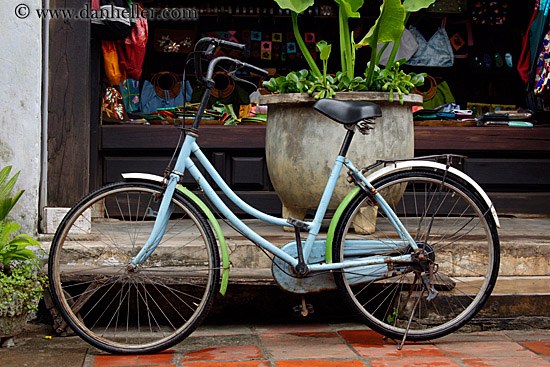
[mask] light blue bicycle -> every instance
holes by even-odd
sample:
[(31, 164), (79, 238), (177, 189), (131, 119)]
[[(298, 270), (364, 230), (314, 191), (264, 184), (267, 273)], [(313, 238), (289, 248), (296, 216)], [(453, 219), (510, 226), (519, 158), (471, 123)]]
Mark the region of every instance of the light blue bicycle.
[[(495, 284), (499, 266), (498, 218), (489, 198), (471, 178), (451, 166), (452, 156), (384, 162), (359, 170), (345, 156), (356, 131), (366, 134), (382, 111), (374, 103), (321, 100), (314, 105), (315, 109), (343, 125), (343, 143), (312, 221), (273, 217), (250, 207), (228, 187), (196, 143), (202, 114), (214, 85), (212, 77), (219, 63), (265, 76), (264, 70), (228, 57), (218, 57), (211, 60), (203, 82), (206, 87), (197, 116), (191, 128), (185, 130), (185, 138), (174, 167), (165, 178), (147, 174), (125, 174), (125, 182), (107, 185), (87, 195), (71, 209), (62, 222), (51, 245), (49, 263), (50, 291), (64, 321), (80, 336), (92, 345), (112, 353), (154, 353), (173, 346), (197, 328), (211, 307), (216, 290), (225, 293), (230, 272), (228, 249), (218, 221), (210, 209), (216, 209), (241, 233), (273, 256), (272, 271), (277, 284), (285, 290), (300, 295), (338, 288), (342, 297), (369, 327), (393, 339), (426, 340), (443, 336), (458, 329), (476, 315), (488, 298)], [(252, 230), (225, 205), (190, 156), (195, 156), (204, 170), (233, 203), (252, 216), (272, 224), (294, 228), (296, 240), (279, 248)], [(355, 186), (334, 212), (326, 235), (319, 232), (337, 180), (344, 165)], [(241, 45), (206, 37), (197, 43), (195, 59), (219, 46), (240, 50)], [(180, 184), (183, 174), (192, 176), (211, 203), (210, 208), (194, 194)], [(196, 75), (203, 76), (198, 59)], [(308, 234), (302, 241), (302, 231)]]

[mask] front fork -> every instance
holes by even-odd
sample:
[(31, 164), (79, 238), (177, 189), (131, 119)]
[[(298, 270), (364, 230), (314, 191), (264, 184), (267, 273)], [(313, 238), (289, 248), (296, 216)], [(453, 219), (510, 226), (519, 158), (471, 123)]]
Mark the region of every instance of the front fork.
[(173, 210), (173, 204), (171, 203), (175, 190), (180, 178), (177, 174), (171, 173), (168, 184), (162, 198), (161, 204), (155, 221), (153, 229), (147, 241), (143, 247), (130, 263), (128, 266), (128, 271), (133, 271), (137, 266), (141, 264), (149, 257), (159, 244), (164, 235), (169, 220)]
[(196, 115), (191, 129), (186, 129), (186, 134), (184, 142), (173, 170), (170, 174), (168, 183), (165, 191), (162, 200), (152, 232), (144, 246), (128, 266), (128, 271), (132, 271), (149, 257), (159, 244), (166, 230), (168, 222), (173, 210), (171, 202), (178, 183), (183, 175), (186, 168), (185, 163), (191, 154), (191, 149), (193, 145), (198, 137), (198, 128), (210, 97), (211, 92), (215, 85), (214, 81), (210, 79), (205, 79), (205, 91), (202, 96), (200, 105)]

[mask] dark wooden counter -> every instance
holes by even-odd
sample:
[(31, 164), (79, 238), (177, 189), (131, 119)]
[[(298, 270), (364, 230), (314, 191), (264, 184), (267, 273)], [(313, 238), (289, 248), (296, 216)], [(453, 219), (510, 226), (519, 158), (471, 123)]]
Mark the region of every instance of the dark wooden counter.
[(415, 129), (415, 149), (419, 150), (482, 151), (550, 151), (550, 128), (544, 127), (525, 128), (521, 127), (437, 127), (417, 126)]
[[(501, 214), (549, 215), (550, 199), (550, 127), (519, 128), (511, 127), (444, 127), (416, 126), (415, 131), (415, 155), (454, 153), (466, 155), (462, 169), (479, 183), (489, 194)], [(280, 214), (280, 203), (271, 185), (265, 162), (265, 126), (251, 125), (235, 126), (205, 125), (200, 128), (199, 144), (218, 171), (230, 186), (239, 192), (246, 201), (271, 214)], [(125, 125), (104, 125), (101, 130), (101, 150), (103, 183), (113, 182), (120, 179), (120, 173), (134, 171), (161, 174), (166, 166), (178, 141), (180, 131), (172, 126), (153, 125), (147, 126)], [(194, 183), (189, 179), (185, 182), (192, 188)]]
[[(435, 127), (417, 126), (415, 130), (415, 149), (425, 151), (550, 151), (550, 128), (488, 127)], [(179, 136), (179, 131), (172, 126), (152, 125), (146, 126), (124, 125), (104, 125), (102, 129), (102, 149), (169, 149), (175, 147)], [(217, 126), (208, 125), (200, 127), (199, 145), (203, 148), (256, 148), (263, 149), (265, 145), (265, 126), (248, 125), (242, 126)]]

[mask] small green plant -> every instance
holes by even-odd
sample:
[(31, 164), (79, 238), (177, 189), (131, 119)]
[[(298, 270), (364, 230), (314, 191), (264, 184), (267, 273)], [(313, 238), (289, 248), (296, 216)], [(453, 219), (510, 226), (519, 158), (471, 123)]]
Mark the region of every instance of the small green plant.
[(321, 77), (317, 77), (315, 82), (311, 86), (308, 90), (308, 93), (311, 94), (317, 91), (316, 99), (323, 98), (331, 98), (336, 94), (335, 89), (334, 80), (331, 76), (327, 76), (328, 60), (330, 56), (332, 46), (325, 41), (321, 41), (317, 43), (317, 48), (320, 52), (320, 58), (323, 64), (323, 72)]
[(22, 227), (6, 218), (23, 193), (23, 191), (18, 192), (13, 198), (9, 197), (17, 180), (19, 173), (8, 179), (11, 169), (10, 165), (0, 171), (0, 316), (12, 317), (37, 310), (38, 301), (46, 284), (46, 276), (39, 275), (41, 262), (28, 246), (36, 246), (42, 251), (38, 242), (25, 234), (16, 234)]
[(338, 72), (333, 76), (326, 74), (325, 68), (321, 79), (305, 70), (290, 73), (286, 76), (277, 77), (264, 82), (263, 86), (270, 92), (275, 93), (303, 93), (307, 92), (311, 95), (315, 93), (315, 99), (324, 98), (332, 98), (336, 92), (359, 91), (385, 91), (390, 92), (389, 101), (393, 102), (393, 92), (398, 92), (400, 103), (403, 103), (403, 95), (408, 95), (417, 86), (423, 85), (426, 74), (424, 73), (417, 74), (413, 73), (406, 74), (399, 68), (403, 60), (394, 63), (392, 69), (382, 69), (377, 66), (373, 67), (373, 82), (369, 84), (368, 80), (364, 77), (358, 76), (350, 80), (343, 72)]
[(387, 69), (381, 70), (376, 79), (382, 84), (381, 90), (386, 91), (390, 93), (389, 101), (393, 103), (393, 92), (398, 92), (400, 104), (403, 104), (403, 96), (404, 94), (408, 95), (416, 86), (423, 85), (426, 74), (425, 73), (417, 74), (414, 73), (406, 74), (401, 70), (399, 68), (401, 62), (405, 60), (400, 60), (394, 64), (391, 70)]
[(4, 272), (0, 272), (0, 317), (12, 317), (32, 312), (38, 310), (38, 300), (40, 300), (48, 277), (37, 274), (34, 269), (28, 266), (23, 266), (17, 265), (10, 268), (9, 275)]
[[(300, 78), (296, 81), (296, 72), (291, 73), (286, 77), (281, 77), (264, 82), (264, 86), (269, 92), (285, 93), (306, 91), (311, 94), (316, 93), (316, 98), (332, 98), (337, 91), (372, 91), (393, 90), (399, 94), (401, 103), (403, 102), (402, 95), (407, 94), (416, 86), (422, 85), (424, 79), (422, 74), (413, 74), (407, 75), (399, 69), (400, 64), (394, 61), (403, 31), (410, 14), (433, 4), (435, 0), (383, 0), (377, 20), (367, 34), (356, 44), (354, 40), (354, 36), (349, 27), (349, 19), (361, 17), (359, 11), (364, 4), (364, 0), (334, 0), (338, 4), (339, 14), (339, 26), (341, 69), (334, 77), (327, 75), (326, 67), (332, 46), (323, 41), (319, 42), (317, 47), (321, 54), (320, 58), (323, 63), (323, 73), (319, 69), (309, 51), (300, 34), (298, 26), (298, 15), (314, 4), (315, 0), (275, 0), (280, 8), (291, 10), (293, 28), (296, 41), (310, 69), (307, 76), (303, 78), (303, 71), (299, 72)], [(365, 46), (371, 47), (371, 59), (363, 76), (356, 76), (355, 72), (356, 50)], [(385, 69), (387, 73), (381, 71), (378, 66), (381, 55), (388, 46), (392, 41), (394, 45)], [(382, 49), (378, 50), (378, 44), (383, 44)], [(393, 101), (393, 95), (389, 98)]]
[(388, 324), (393, 324), (394, 322), (397, 318), (398, 311), (397, 308), (394, 308), (392, 314), (391, 314), (387, 316), (387, 320)]

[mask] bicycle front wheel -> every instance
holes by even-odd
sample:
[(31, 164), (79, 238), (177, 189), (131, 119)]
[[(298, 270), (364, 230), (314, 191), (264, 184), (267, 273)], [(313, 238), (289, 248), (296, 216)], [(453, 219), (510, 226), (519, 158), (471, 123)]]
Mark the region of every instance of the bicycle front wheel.
[[(339, 289), (353, 310), (357, 312), (363, 321), (374, 330), (394, 339), (401, 339), (407, 333), (407, 340), (419, 341), (437, 338), (455, 331), (471, 319), (481, 308), (488, 298), (496, 281), (499, 265), (499, 243), (495, 222), (487, 205), (453, 174), (426, 170), (409, 170), (395, 173), (380, 179), (373, 184), (399, 218), (427, 259), (424, 263), (392, 263), (345, 269), (334, 274)], [(333, 252), (334, 259), (343, 262), (367, 256), (394, 256), (413, 253), (412, 247), (400, 238), (388, 217), (366, 193), (362, 191), (350, 204), (344, 213), (336, 230)], [(425, 284), (430, 284), (431, 293)]]
[(58, 228), (50, 249), (49, 267), (50, 289), (54, 301), (65, 321), (78, 335), (96, 347), (112, 353), (129, 354), (155, 353), (174, 345), (191, 333), (203, 320), (213, 301), (213, 297), (219, 283), (219, 256), (216, 241), (207, 220), (188, 199), (176, 192), (170, 205), (171, 215), (163, 239), (149, 258), (134, 270), (127, 267), (149, 237), (160, 205), (163, 189), (157, 185), (145, 183), (116, 183), (99, 189), (85, 197), (70, 210)]

